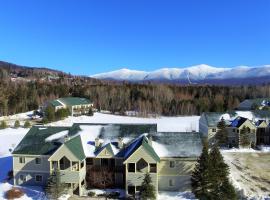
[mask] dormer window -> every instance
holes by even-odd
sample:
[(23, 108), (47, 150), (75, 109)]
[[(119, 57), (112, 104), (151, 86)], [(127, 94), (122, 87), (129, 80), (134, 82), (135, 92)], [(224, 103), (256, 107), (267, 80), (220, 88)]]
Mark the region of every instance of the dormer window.
[(213, 127), (212, 132), (216, 132), (216, 128), (214, 128)]
[(19, 163), (23, 163), (21, 164), (25, 163), (25, 157), (19, 157)]

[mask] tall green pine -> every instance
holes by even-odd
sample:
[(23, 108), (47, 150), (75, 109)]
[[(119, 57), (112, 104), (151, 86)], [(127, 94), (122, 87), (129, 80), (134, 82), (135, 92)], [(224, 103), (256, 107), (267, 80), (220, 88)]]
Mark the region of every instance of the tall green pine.
[(140, 194), (140, 198), (143, 200), (156, 199), (155, 188), (152, 183), (152, 181), (149, 173), (146, 173), (143, 181), (139, 192)]
[(216, 139), (219, 146), (226, 145), (228, 142), (228, 132), (226, 128), (226, 123), (223, 117), (222, 118), (218, 123), (217, 126), (218, 130), (216, 134), (215, 139)]
[(237, 198), (236, 193), (233, 187), (229, 181), (229, 168), (227, 164), (226, 165), (217, 145), (214, 145), (209, 155), (210, 167), (210, 174), (209, 174), (211, 185), (210, 183), (210, 188), (209, 192), (210, 194), (210, 198), (214, 200), (221, 200), (219, 199), (228, 200), (236, 200)]
[(208, 200), (210, 197), (209, 191), (210, 187), (210, 165), (209, 160), (208, 145), (207, 141), (204, 141), (203, 146), (202, 152), (198, 160), (194, 170), (192, 174), (191, 181), (192, 191), (196, 197), (197, 198), (201, 200)]

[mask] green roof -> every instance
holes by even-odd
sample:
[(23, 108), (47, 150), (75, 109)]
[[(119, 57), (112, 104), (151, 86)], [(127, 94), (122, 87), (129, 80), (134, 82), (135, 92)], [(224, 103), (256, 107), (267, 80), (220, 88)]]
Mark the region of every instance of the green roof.
[(84, 153), (81, 139), (80, 135), (78, 135), (71, 139), (66, 142), (65, 143), (64, 145), (80, 160), (82, 160), (86, 157)]
[(83, 105), (87, 104), (91, 104), (91, 101), (89, 99), (76, 97), (64, 97), (66, 98), (62, 98), (56, 99), (59, 101), (63, 103), (68, 106)]
[(69, 130), (69, 127), (51, 127), (33, 126), (13, 151), (13, 154), (17, 154), (38, 155), (51, 155), (63, 144), (57, 141), (46, 141), (45, 139), (54, 134), (58, 133), (62, 131)]
[(48, 103), (55, 107), (58, 106), (62, 106), (62, 105), (59, 101), (55, 100), (52, 100)]

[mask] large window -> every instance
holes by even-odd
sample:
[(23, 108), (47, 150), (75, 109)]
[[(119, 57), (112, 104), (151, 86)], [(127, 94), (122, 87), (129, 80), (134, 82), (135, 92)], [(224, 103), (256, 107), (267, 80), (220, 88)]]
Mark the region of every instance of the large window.
[(35, 158), (35, 163), (37, 164), (41, 164), (41, 158)]
[(133, 195), (135, 194), (135, 186), (128, 186), (128, 194)]
[(35, 181), (38, 182), (42, 182), (42, 178), (44, 178), (40, 175), (36, 175), (35, 177)]
[(60, 159), (60, 170), (68, 170), (66, 169), (70, 168), (71, 163), (70, 162), (65, 156), (64, 157)]
[(170, 179), (169, 182), (169, 186), (171, 186), (171, 187), (175, 185), (175, 181), (172, 179)]
[(19, 163), (25, 163), (25, 157), (19, 157)]
[(174, 168), (175, 166), (175, 161), (170, 161), (170, 168)]
[(135, 172), (135, 163), (128, 163), (128, 172)]
[(150, 166), (150, 173), (156, 173), (157, 171), (157, 165), (155, 163), (151, 163)]

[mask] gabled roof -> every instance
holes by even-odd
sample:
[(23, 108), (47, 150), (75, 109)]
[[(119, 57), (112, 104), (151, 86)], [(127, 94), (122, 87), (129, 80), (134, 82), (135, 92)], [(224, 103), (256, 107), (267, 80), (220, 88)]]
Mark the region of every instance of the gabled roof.
[(13, 154), (17, 154), (36, 155), (52, 155), (62, 144), (61, 142), (57, 141), (48, 141), (45, 139), (53, 135), (66, 130), (69, 130), (70, 127), (51, 127), (33, 126), (13, 151)]
[(234, 127), (238, 128), (249, 119), (242, 117), (238, 117), (236, 118), (231, 122), (230, 127)]
[(260, 126), (263, 122), (267, 122), (264, 120), (258, 120), (255, 124), (256, 126)]
[[(216, 127), (218, 123), (224, 115), (229, 115), (231, 117), (236, 113), (230, 113), (214, 112), (206, 112), (201, 115), (204, 116), (206, 120), (207, 126), (210, 127)], [(227, 123), (226, 119), (225, 122)]]
[(107, 149), (111, 154), (112, 155), (114, 156), (115, 155), (111, 145), (111, 143), (108, 143), (103, 146), (99, 148), (95, 151), (95, 155), (97, 156), (105, 149)]
[(52, 100), (48, 103), (55, 107), (58, 106), (64, 106), (57, 100)]
[(74, 137), (64, 143), (64, 144), (73, 154), (75, 156), (81, 161), (82, 160), (86, 157), (83, 150), (82, 143), (80, 135), (78, 135)]
[(83, 105), (87, 104), (91, 104), (91, 101), (89, 99), (76, 97), (64, 97), (66, 98), (62, 98), (56, 99), (59, 101), (68, 106)]
[(160, 161), (160, 160), (159, 156), (156, 153), (152, 146), (148, 143), (148, 140), (145, 135), (144, 135), (135, 139), (131, 142), (115, 156), (118, 157), (123, 157), (125, 161), (126, 160), (140, 147), (143, 146), (154, 159), (158, 162)]

